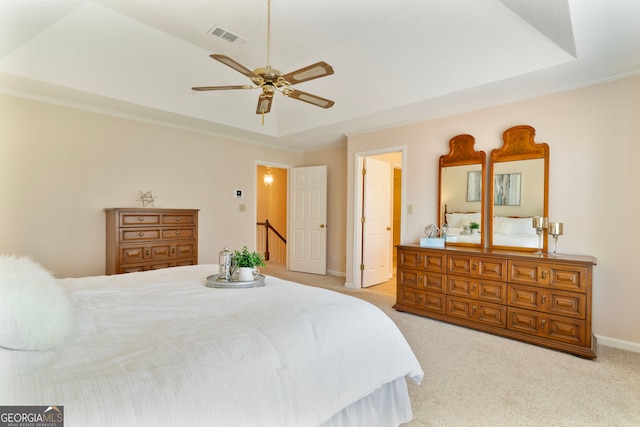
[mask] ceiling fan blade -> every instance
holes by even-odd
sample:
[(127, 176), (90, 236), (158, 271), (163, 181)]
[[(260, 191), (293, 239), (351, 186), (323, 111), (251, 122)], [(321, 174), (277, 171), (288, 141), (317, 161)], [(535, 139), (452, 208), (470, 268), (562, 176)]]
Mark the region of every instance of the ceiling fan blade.
[(235, 85), (231, 86), (212, 86), (196, 87), (192, 87), (192, 90), (197, 91), (202, 91), (223, 90), (245, 89), (253, 89), (256, 87), (249, 85)]
[(309, 103), (326, 109), (331, 107), (334, 105), (334, 101), (329, 100), (318, 96), (297, 90), (292, 89), (282, 93), (286, 96)]
[(298, 70), (288, 73), (281, 77), (292, 85), (303, 82), (333, 74), (334, 72), (333, 68), (328, 64), (323, 61), (316, 63)]
[(229, 57), (225, 55), (217, 54), (213, 54), (209, 56), (216, 60), (243, 74), (251, 79), (260, 79), (260, 77), (252, 71), (242, 65)]
[(271, 108), (273, 97), (274, 96), (270, 95), (262, 93), (259, 97), (258, 103), (257, 105), (256, 114), (262, 114), (269, 113)]

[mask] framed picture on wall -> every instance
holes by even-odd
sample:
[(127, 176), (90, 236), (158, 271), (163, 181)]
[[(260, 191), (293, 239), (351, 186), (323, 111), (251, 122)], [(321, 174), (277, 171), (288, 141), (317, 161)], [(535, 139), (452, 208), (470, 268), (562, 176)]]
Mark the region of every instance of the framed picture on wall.
[(467, 196), (467, 202), (481, 202), (482, 188), (481, 189), (482, 180), (481, 171), (468, 171)]
[(494, 181), (494, 205), (511, 206), (519, 206), (521, 203), (521, 173), (510, 173), (506, 174), (495, 174)]

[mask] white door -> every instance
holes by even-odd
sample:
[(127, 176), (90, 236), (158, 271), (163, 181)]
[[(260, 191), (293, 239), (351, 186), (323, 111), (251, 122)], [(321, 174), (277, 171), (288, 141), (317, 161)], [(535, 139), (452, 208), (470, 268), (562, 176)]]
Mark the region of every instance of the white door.
[(363, 178), (364, 185), (363, 196), (363, 213), (362, 232), (363, 240), (362, 249), (363, 265), (362, 288), (385, 282), (389, 279), (390, 265), (391, 261), (392, 229), (391, 213), (392, 209), (391, 198), (392, 168), (390, 163), (370, 158), (364, 158), (364, 165), (365, 172)]
[(326, 275), (327, 191), (327, 166), (315, 166), (289, 169), (289, 232), (288, 236), (289, 269), (295, 271)]

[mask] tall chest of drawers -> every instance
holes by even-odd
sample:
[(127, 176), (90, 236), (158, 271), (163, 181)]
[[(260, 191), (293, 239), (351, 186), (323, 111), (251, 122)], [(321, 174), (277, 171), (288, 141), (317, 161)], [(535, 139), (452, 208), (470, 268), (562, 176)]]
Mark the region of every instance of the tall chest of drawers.
[(411, 245), (402, 245), (397, 247), (397, 299), (395, 309), (571, 353), (586, 358), (595, 358), (596, 341), (591, 329), (592, 268), (597, 263), (594, 257), (560, 255), (553, 257), (545, 255), (541, 257), (530, 253), (498, 251), (464, 248), (427, 248)]
[(149, 270), (180, 266), (197, 264), (198, 258), (198, 210), (190, 209), (123, 208), (106, 208), (106, 274), (115, 274)]

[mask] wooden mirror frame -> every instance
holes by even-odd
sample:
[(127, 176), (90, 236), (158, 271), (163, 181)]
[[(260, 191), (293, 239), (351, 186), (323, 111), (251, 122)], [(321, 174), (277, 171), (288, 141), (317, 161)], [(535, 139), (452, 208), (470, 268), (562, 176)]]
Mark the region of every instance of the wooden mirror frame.
[[(445, 155), (440, 156), (439, 163), (439, 175), (438, 216), (439, 228), (446, 222), (446, 204), (443, 204), (442, 187), (443, 182), (442, 171), (444, 167), (473, 165), (478, 164), (481, 168), (481, 174), (480, 227), (480, 243), (450, 242), (446, 242), (447, 245), (452, 245), (478, 247), (484, 248), (485, 244), (485, 205), (486, 183), (485, 177), (486, 153), (483, 151), (475, 151), (475, 138), (467, 134), (462, 134), (451, 138), (449, 142), (449, 153)], [(464, 183), (466, 189), (467, 182)]]
[[(503, 134), (503, 145), (501, 148), (492, 150), (490, 154), (489, 175), (488, 210), (489, 214), (487, 223), (487, 227), (489, 236), (489, 248), (494, 249), (502, 249), (522, 251), (537, 251), (537, 244), (535, 248), (515, 246), (500, 246), (494, 244), (494, 189), (494, 179), (495, 164), (503, 162), (539, 159), (544, 159), (543, 184), (543, 212), (542, 216), (548, 217), (549, 160), (549, 146), (545, 143), (538, 143), (534, 142), (535, 130), (532, 126), (525, 125), (508, 128)], [(547, 253), (547, 229), (545, 229), (542, 236), (542, 252)]]

